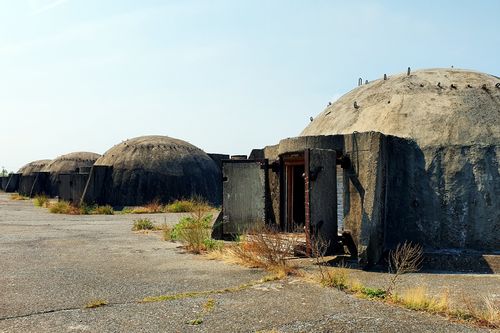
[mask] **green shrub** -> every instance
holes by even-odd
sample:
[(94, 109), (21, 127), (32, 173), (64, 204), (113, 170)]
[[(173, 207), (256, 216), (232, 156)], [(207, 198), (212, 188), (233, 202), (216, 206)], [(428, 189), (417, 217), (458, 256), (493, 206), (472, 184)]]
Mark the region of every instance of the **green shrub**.
[(146, 230), (155, 230), (155, 226), (151, 220), (147, 218), (145, 218), (141, 219), (135, 220), (132, 228), (133, 231)]
[(221, 241), (215, 240), (211, 238), (208, 238), (203, 241), (203, 245), (204, 244), (206, 250), (209, 251), (215, 251), (220, 250), (222, 249), (224, 245), (223, 241)]
[(186, 200), (177, 200), (172, 203), (166, 206), (166, 211), (169, 212), (173, 213), (188, 212), (193, 212), (195, 208), (196, 203), (194, 201)]
[(91, 205), (84, 203), (82, 203), (79, 208), (81, 216), (82, 215), (87, 215), (92, 214), (92, 213), (96, 206), (95, 205)]
[(361, 289), (361, 293), (365, 296), (369, 298), (385, 298), (386, 294), (386, 291), (382, 289), (381, 289), (365, 287)]
[(48, 197), (46, 195), (42, 194), (40, 195), (36, 195), (34, 199), (34, 205), (38, 207), (45, 207), (48, 205), (49, 201)]
[(183, 242), (188, 250), (195, 253), (199, 253), (207, 248), (204, 241), (211, 240), (211, 227), (212, 215), (201, 212), (201, 210), (198, 214), (194, 214), (191, 216), (181, 218), (180, 222), (175, 225), (171, 233), (171, 239)]

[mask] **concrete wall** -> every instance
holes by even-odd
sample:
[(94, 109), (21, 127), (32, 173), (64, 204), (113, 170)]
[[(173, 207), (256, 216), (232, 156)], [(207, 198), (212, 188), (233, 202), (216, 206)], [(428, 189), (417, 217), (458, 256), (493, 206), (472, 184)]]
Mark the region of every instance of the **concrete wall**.
[(112, 183), (112, 176), (113, 168), (109, 166), (102, 166), (94, 165), (91, 170), (84, 188), (83, 195), (82, 193), (81, 201), (90, 204), (108, 204), (109, 200), (108, 198), (110, 194)]
[(0, 187), (4, 192), (7, 186), (7, 184), (9, 180), (9, 176), (4, 176), (0, 177), (1, 182), (0, 183)]
[(17, 173), (15, 174), (11, 174), (9, 177), (9, 179), (5, 188), (5, 192), (9, 192), (9, 193), (17, 191), (19, 187), (19, 183), (21, 176), (21, 174)]
[[(393, 162), (389, 165), (390, 189), (387, 202), (394, 203), (388, 206), (386, 234), (386, 246), (391, 247), (401, 239), (410, 239), (424, 244), (429, 251), (447, 249), (490, 251), (500, 251), (500, 180), (499, 169), (500, 151), (499, 147), (490, 145), (483, 146), (479, 145), (440, 147), (428, 148), (422, 151), (413, 143), (391, 137), (389, 147), (389, 159)], [(407, 159), (399, 158), (403, 154)]]
[(22, 175), (19, 182), (18, 193), (21, 195), (29, 197), (31, 193), (31, 190), (35, 181), (36, 177), (35, 175)]
[(208, 153), (207, 155), (215, 162), (219, 169), (220, 170), (222, 171), (222, 161), (230, 159), (230, 155), (224, 154)]
[(269, 162), (266, 185), (270, 203), (266, 222), (283, 225), (283, 195), (280, 188), (284, 181), (281, 157), (289, 153), (302, 152), (306, 149), (333, 149), (342, 157), (344, 197), (343, 203), (344, 229), (350, 232), (357, 247), (359, 261), (363, 264), (375, 264), (381, 260), (386, 252), (406, 240), (417, 242), (423, 245), (427, 253), (447, 253), (451, 251), (491, 253), (500, 252), (500, 147), (493, 145), (480, 145), (435, 147), (422, 149), (412, 140), (385, 135), (377, 132), (367, 132), (342, 135), (299, 137), (284, 139), (279, 144), (252, 151), (251, 157), (265, 157)]
[(51, 184), (50, 179), (50, 173), (48, 172), (36, 172), (34, 173), (35, 177), (35, 180), (33, 185), (31, 189), (30, 196), (33, 197), (37, 195), (41, 194), (49, 196), (51, 192), (51, 187), (50, 189)]
[(59, 188), (58, 190), (59, 194), (59, 198), (63, 200), (76, 203), (80, 203), (82, 197), (88, 180), (89, 178), (89, 174), (79, 173), (75, 173), (71, 174), (59, 174)]

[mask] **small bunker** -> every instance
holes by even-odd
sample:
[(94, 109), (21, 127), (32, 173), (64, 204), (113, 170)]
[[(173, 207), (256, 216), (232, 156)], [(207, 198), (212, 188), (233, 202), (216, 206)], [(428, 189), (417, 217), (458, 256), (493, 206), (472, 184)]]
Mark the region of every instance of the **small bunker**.
[(44, 193), (46, 189), (48, 182), (48, 174), (41, 172), (51, 161), (50, 159), (45, 159), (43, 160), (39, 160), (33, 161), (25, 165), (19, 169), (17, 173), (20, 174), (19, 184), (18, 189), (19, 194), (26, 196), (35, 196), (33, 195)]
[(305, 232), (307, 237), (319, 235), (328, 240), (333, 248), (350, 247), (349, 252), (365, 265), (377, 264), (383, 260), (385, 254), (399, 243), (410, 241), (423, 244), (428, 258), (449, 256), (450, 265), (467, 262), (467, 269), (474, 269), (485, 263), (487, 255), (500, 252), (500, 78), (479, 72), (454, 69), (430, 69), (389, 76), (359, 86), (332, 103), (308, 125), (298, 137), (281, 140), (279, 144), (252, 151), (249, 160), (224, 162), (223, 217), (222, 232), (232, 234), (262, 223), (273, 224), (288, 232)]
[(143, 136), (124, 141), (114, 146), (96, 161), (86, 188), (83, 200), (90, 203), (110, 204), (114, 206), (130, 206), (147, 204), (156, 200), (164, 203), (184, 198), (200, 197), (214, 204), (220, 204), (221, 198), (221, 172), (215, 161), (207, 155), (204, 151), (187, 142), (166, 136)]
[(17, 173), (19, 173), (25, 176), (33, 175), (37, 172), (43, 171), (42, 170), (53, 160), (47, 159), (42, 159), (44, 160), (39, 160), (33, 161), (25, 165), (19, 169)]
[[(68, 154), (62, 155), (53, 160), (42, 169), (42, 172), (48, 172), (50, 175), (50, 188), (49, 192), (51, 196), (59, 196), (65, 200), (73, 201), (69, 192), (74, 191), (79, 192), (81, 197), (91, 168), (95, 162), (101, 155), (90, 152), (74, 152)], [(71, 179), (78, 176), (79, 180)], [(79, 197), (75, 199), (79, 200)]]

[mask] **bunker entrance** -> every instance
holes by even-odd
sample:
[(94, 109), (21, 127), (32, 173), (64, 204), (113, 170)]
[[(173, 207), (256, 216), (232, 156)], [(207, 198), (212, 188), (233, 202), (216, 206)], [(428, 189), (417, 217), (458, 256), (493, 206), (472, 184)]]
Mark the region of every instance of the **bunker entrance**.
[(295, 154), (284, 158), (285, 172), (285, 178), (286, 196), (285, 203), (286, 207), (285, 212), (285, 222), (284, 231), (289, 232), (304, 232), (305, 220), (305, 170), (304, 153), (300, 154)]

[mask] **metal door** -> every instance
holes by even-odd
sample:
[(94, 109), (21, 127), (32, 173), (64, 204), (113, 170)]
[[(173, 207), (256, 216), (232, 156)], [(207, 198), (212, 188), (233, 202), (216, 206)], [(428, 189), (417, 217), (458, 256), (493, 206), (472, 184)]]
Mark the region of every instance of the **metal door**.
[(229, 160), (223, 162), (223, 222), (222, 229), (224, 234), (241, 234), (249, 231), (261, 229), (265, 224), (266, 218), (266, 190), (265, 192), (267, 165), (267, 160)]
[(336, 173), (336, 150), (314, 149), (307, 149), (305, 153), (306, 177), (305, 181), (306, 195), (306, 225), (308, 245), (312, 239), (320, 239), (329, 243), (328, 253), (334, 248), (337, 240), (337, 204)]

